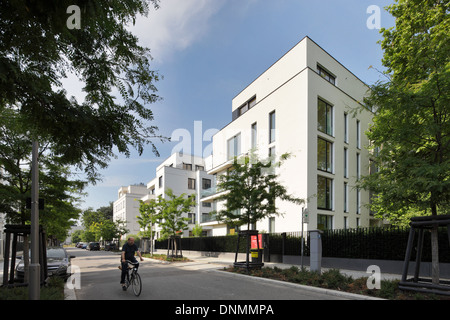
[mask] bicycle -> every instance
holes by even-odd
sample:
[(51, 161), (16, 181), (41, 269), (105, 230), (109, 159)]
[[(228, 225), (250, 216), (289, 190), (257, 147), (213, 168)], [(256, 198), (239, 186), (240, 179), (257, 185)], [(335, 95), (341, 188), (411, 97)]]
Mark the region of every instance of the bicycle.
[[(134, 263), (128, 260), (125, 261), (128, 262), (128, 267), (125, 286), (126, 286), (126, 290), (131, 285), (133, 289), (134, 294), (138, 297), (141, 293), (142, 289), (142, 283), (141, 278), (137, 271), (137, 267), (139, 264), (138, 262)], [(130, 274), (129, 270), (132, 270), (131, 275)]]

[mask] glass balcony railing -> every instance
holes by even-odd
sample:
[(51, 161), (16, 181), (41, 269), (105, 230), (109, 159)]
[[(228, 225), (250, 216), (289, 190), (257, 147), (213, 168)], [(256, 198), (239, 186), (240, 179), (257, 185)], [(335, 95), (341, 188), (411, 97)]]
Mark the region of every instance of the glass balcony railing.
[(201, 223), (204, 223), (217, 221), (216, 216), (217, 215), (213, 214), (203, 213), (201, 217)]

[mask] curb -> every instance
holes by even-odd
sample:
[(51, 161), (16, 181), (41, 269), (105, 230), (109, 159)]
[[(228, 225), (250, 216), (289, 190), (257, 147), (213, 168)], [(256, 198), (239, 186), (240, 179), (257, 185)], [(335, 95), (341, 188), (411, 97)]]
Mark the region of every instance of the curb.
[(294, 283), (271, 279), (240, 274), (237, 273), (224, 271), (225, 270), (210, 269), (210, 271), (215, 272), (225, 272), (228, 274), (239, 277), (244, 277), (248, 278), (249, 277), (260, 280), (264, 282), (273, 283), (290, 287), (300, 288), (306, 290), (323, 294), (351, 299), (354, 300), (376, 300), (383, 301), (387, 299), (385, 299), (363, 295), (334, 290), (317, 287), (303, 285)]

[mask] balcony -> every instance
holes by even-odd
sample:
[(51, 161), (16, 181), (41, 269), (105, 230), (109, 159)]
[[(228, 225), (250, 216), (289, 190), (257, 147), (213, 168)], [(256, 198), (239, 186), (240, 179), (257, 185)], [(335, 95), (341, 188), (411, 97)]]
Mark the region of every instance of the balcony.
[(202, 213), (201, 218), (200, 224), (201, 223), (216, 222), (217, 220), (216, 215), (214, 214), (210, 215), (212, 214), (206, 213)]

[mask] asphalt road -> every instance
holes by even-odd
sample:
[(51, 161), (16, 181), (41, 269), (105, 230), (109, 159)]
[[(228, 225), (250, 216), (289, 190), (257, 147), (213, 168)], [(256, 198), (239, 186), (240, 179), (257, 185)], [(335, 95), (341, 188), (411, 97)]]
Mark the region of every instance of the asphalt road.
[(120, 285), (119, 255), (110, 252), (98, 251), (88, 251), (83, 249), (67, 248), (69, 254), (77, 256), (72, 261), (72, 265), (80, 267), (79, 289), (74, 289), (77, 300), (177, 300), (181, 301), (200, 300), (337, 300), (345, 300), (344, 298), (313, 291), (279, 282), (262, 281), (261, 279), (233, 274), (218, 270), (222, 267), (217, 265), (198, 262), (163, 264), (159, 262), (148, 260), (140, 263), (139, 271), (143, 284), (143, 289), (140, 297), (135, 297), (131, 289), (124, 292)]

